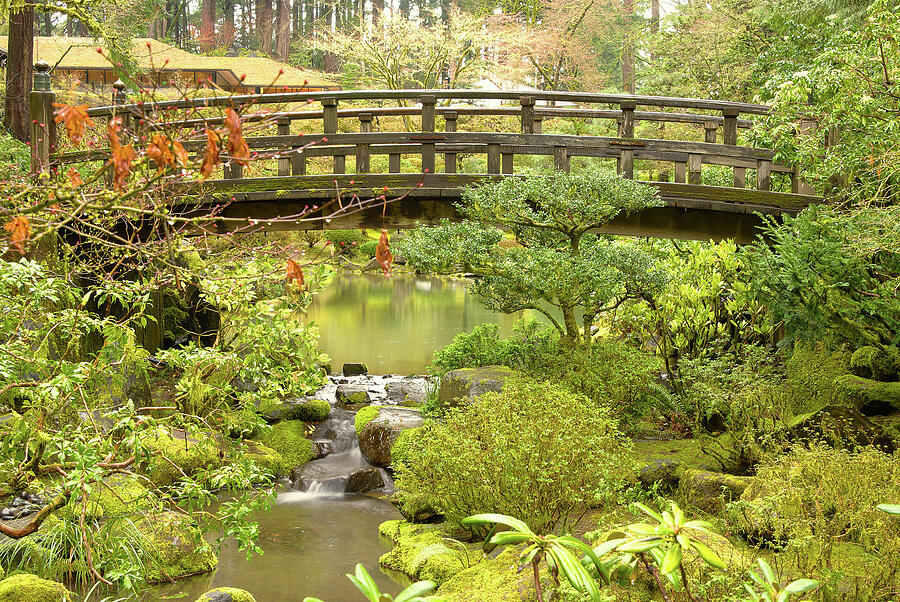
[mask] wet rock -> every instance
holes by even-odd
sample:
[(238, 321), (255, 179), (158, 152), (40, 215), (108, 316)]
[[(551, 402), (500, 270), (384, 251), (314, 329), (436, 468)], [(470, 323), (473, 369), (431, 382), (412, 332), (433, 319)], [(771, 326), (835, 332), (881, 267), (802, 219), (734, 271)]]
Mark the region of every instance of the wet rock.
[(426, 390), (424, 381), (412, 380), (388, 382), (385, 388), (387, 396), (392, 402), (402, 405), (415, 406), (424, 404), (426, 399)]
[(80, 410), (76, 413), (79, 419), (82, 423), (89, 423), (97, 428), (102, 435), (110, 431), (115, 425), (115, 421), (110, 418), (107, 413), (99, 410), (94, 410), (90, 412), (84, 410)]
[(370, 393), (365, 386), (345, 384), (341, 384), (336, 388), (335, 395), (337, 402), (346, 406), (355, 406), (368, 405), (371, 401)]
[(506, 380), (513, 376), (515, 372), (506, 366), (485, 366), (477, 368), (467, 368), (451, 371), (445, 374), (441, 381), (438, 397), (439, 404), (443, 407), (459, 406), (487, 392), (500, 392)]
[(365, 363), (344, 363), (342, 369), (344, 377), (351, 376), (360, 376), (368, 374), (368, 369)]
[(324, 441), (313, 441), (313, 447), (314, 459), (320, 459), (329, 455), (333, 453), (334, 449), (334, 441)]
[(383, 487), (384, 483), (381, 473), (376, 467), (368, 467), (357, 470), (350, 474), (345, 488), (345, 492), (350, 493), (362, 493)]
[(202, 594), (195, 602), (256, 602), (255, 598), (248, 592), (241, 589), (226, 587), (220, 587)]
[(331, 407), (328, 402), (320, 399), (308, 397), (298, 397), (281, 400), (269, 406), (263, 413), (265, 420), (270, 423), (276, 423), (281, 421), (298, 420), (315, 422), (327, 419), (331, 412)]
[(378, 407), (378, 414), (367, 423), (359, 432), (359, 446), (364, 456), (371, 464), (386, 468), (391, 464), (391, 449), (396, 440), (404, 430), (420, 427), (423, 423), (422, 413), (415, 409), (389, 406)]
[(721, 473), (702, 470), (685, 470), (681, 475), (678, 490), (679, 498), (686, 500), (692, 505), (708, 513), (717, 514), (723, 511), (725, 503), (738, 499), (752, 482), (753, 477), (740, 477)]

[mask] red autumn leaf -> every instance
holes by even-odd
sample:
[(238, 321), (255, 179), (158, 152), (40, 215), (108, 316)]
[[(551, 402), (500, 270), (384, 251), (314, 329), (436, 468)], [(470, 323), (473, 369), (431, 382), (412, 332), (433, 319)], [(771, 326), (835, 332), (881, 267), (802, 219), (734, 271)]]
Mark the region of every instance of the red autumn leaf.
[(24, 245), (25, 241), (27, 241), (31, 234), (31, 228), (29, 219), (25, 216), (18, 216), (10, 222), (5, 224), (4, 228), (9, 234), (9, 246), (14, 249), (18, 250), (20, 254), (25, 254)]
[(124, 187), (129, 174), (130, 174), (132, 161), (137, 157), (131, 144), (127, 145), (122, 145), (119, 139), (119, 133), (121, 129), (121, 122), (120, 117), (110, 121), (108, 128), (108, 137), (110, 145), (111, 155), (109, 162), (113, 169), (113, 184), (115, 189), (120, 190)]
[(378, 243), (376, 247), (376, 252), (375, 257), (383, 272), (386, 277), (391, 277), (393, 256), (389, 247), (389, 241), (387, 229), (383, 229)]
[(219, 148), (220, 138), (219, 134), (213, 130), (208, 128), (205, 130), (207, 142), (200, 170), (201, 176), (204, 179), (210, 177), (214, 168), (220, 164)]
[(295, 281), (299, 290), (303, 290), (305, 284), (303, 271), (301, 266), (291, 259), (287, 259), (287, 276), (288, 282)]
[(79, 172), (73, 167), (70, 167), (68, 173), (69, 181), (72, 187), (76, 187), (81, 186), (83, 182)]
[(83, 136), (86, 126), (93, 126), (94, 123), (87, 113), (88, 108), (87, 104), (73, 106), (61, 103), (52, 103), (56, 109), (54, 112), (54, 120), (56, 123), (65, 122), (68, 136), (74, 144), (78, 144)]
[(227, 145), (228, 153), (236, 163), (242, 166), (247, 166), (249, 157), (249, 148), (247, 143), (243, 136), (242, 129), (242, 123), (240, 117), (231, 107), (226, 108), (225, 125), (228, 130), (228, 136)]
[(188, 161), (188, 156), (183, 146), (180, 142), (172, 140), (164, 134), (158, 133), (153, 135), (151, 141), (147, 147), (147, 156), (156, 163), (160, 172), (167, 168), (172, 168), (178, 165), (186, 165)]

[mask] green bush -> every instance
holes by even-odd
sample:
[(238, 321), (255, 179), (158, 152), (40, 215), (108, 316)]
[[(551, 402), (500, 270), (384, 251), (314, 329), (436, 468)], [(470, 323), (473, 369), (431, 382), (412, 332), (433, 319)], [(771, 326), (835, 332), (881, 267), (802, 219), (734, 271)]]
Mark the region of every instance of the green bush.
[(360, 254), (370, 258), (374, 258), (376, 253), (378, 242), (373, 240), (368, 240), (368, 241), (361, 243), (358, 248)]
[(415, 463), (404, 462), (397, 465), (398, 489), (410, 503), (429, 505), (444, 514), (453, 525), (470, 514), (485, 512), (503, 513), (520, 517), (542, 533), (555, 529), (565, 530), (581, 511), (598, 502), (623, 483), (633, 462), (630, 442), (617, 430), (617, 424), (608, 411), (591, 403), (584, 397), (552, 383), (510, 380), (501, 393), (486, 393), (469, 406), (451, 411), (442, 422), (428, 422), (416, 436), (405, 440), (404, 457), (415, 457)]
[(499, 325), (495, 323), (484, 323), (477, 326), (469, 333), (464, 332), (456, 335), (450, 344), (434, 353), (432, 364), (435, 372), (445, 372), (462, 368), (470, 368), (488, 365), (508, 365), (509, 357), (508, 345), (499, 335)]
[(328, 230), (325, 235), (326, 240), (330, 242), (337, 251), (347, 251), (358, 247), (365, 242), (369, 240), (367, 236), (362, 232), (358, 230)]

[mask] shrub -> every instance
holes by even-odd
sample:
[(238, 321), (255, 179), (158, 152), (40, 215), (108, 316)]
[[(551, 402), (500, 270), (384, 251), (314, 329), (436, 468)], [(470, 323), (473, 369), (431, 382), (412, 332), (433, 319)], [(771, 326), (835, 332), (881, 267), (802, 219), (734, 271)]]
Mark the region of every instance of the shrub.
[(500, 393), (485, 393), (466, 408), (451, 410), (443, 422), (428, 422), (417, 435), (406, 441), (405, 457), (417, 458), (413, 463), (402, 462), (397, 466), (398, 488), (410, 502), (430, 505), (442, 513), (454, 524), (473, 513), (493, 512), (519, 516), (541, 532), (566, 528), (578, 514), (620, 486), (628, 474), (632, 459), (630, 442), (622, 436), (609, 412), (592, 404), (584, 397), (552, 383), (510, 380)]
[(326, 240), (330, 242), (338, 252), (340, 251), (357, 247), (368, 240), (367, 236), (362, 232), (358, 230), (328, 230), (325, 235)]
[(369, 240), (359, 245), (358, 249), (360, 254), (370, 258), (374, 258), (376, 253), (378, 242), (373, 240)]
[(435, 351), (432, 363), (435, 372), (445, 372), (457, 369), (478, 367), (486, 365), (507, 365), (509, 357), (508, 346), (504, 340), (499, 337), (499, 325), (495, 323), (485, 323), (477, 326), (469, 333), (464, 332), (456, 335), (451, 343), (442, 349)]

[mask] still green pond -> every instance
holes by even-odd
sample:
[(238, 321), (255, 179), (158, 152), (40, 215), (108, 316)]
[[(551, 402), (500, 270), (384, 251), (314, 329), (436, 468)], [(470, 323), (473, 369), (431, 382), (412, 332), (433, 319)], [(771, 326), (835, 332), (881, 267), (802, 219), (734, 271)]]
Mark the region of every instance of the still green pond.
[(430, 362), (434, 351), (447, 345), (458, 333), (467, 331), (484, 322), (500, 323), (502, 334), (508, 334), (522, 314), (502, 314), (488, 310), (467, 291), (469, 281), (465, 279), (428, 276), (398, 275), (389, 278), (379, 275), (355, 274), (339, 274), (329, 285), (327, 289), (314, 297), (307, 318), (320, 326), (320, 348), (330, 356), (337, 372), (345, 362), (365, 362), (371, 373), (413, 374), (423, 372)]

